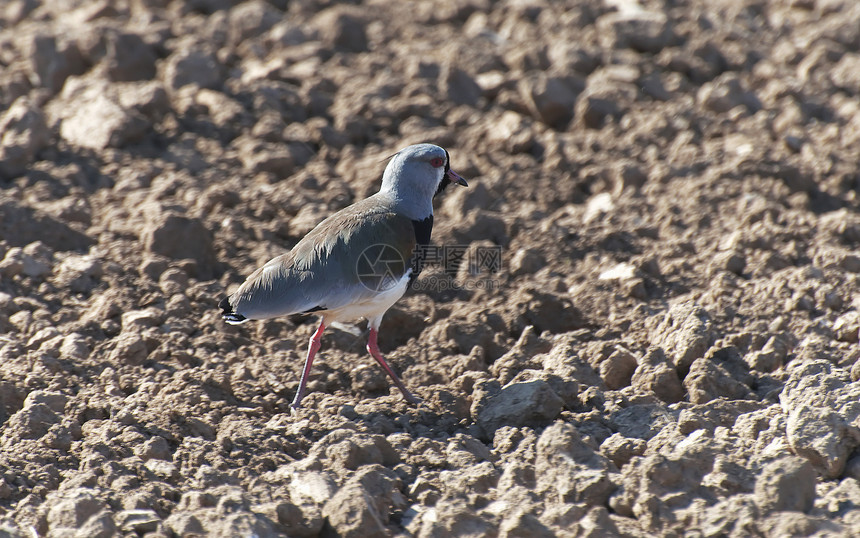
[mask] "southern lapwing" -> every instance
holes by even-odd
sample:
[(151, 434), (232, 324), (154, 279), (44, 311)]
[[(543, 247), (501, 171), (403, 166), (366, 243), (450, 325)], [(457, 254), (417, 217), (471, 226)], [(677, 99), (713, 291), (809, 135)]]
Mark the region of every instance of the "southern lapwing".
[(415, 404), (420, 402), (405, 386), (383, 358), (377, 345), (378, 329), (384, 314), (403, 294), (420, 269), (420, 246), (429, 244), (433, 220), (432, 198), (452, 182), (467, 187), (467, 182), (450, 168), (448, 151), (436, 145), (419, 144), (407, 147), (395, 154), (386, 167), (379, 192), (338, 212), (324, 220), (298, 242), (292, 250), (271, 260), (251, 274), (235, 293), (219, 302), (223, 319), (232, 324), (302, 313), (318, 313), (321, 317), (319, 326), (311, 338), (299, 386), (291, 407), (299, 408), (305, 392), (311, 367), (325, 328), (332, 323), (364, 317), (368, 320), (369, 334), (366, 349), (391, 378), (408, 402)]

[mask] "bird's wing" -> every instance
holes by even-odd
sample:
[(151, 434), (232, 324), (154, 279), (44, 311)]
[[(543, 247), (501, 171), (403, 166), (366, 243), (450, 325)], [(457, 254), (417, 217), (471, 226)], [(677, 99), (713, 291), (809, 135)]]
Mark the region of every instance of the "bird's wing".
[(319, 310), (330, 310), (369, 299), (392, 285), (391, 279), (399, 280), (409, 268), (416, 242), (412, 221), (385, 208), (359, 202), (325, 220), (300, 241), (291, 252), (273, 259), (253, 273), (230, 299), (234, 311), (252, 320)]

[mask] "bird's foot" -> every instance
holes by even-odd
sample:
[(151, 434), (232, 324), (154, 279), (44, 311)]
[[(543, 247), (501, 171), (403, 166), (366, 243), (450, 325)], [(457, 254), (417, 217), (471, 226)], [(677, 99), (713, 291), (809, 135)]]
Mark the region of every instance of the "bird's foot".
[(405, 400), (411, 405), (416, 406), (421, 406), (424, 402), (423, 400), (415, 396), (411, 393), (404, 393), (403, 395)]

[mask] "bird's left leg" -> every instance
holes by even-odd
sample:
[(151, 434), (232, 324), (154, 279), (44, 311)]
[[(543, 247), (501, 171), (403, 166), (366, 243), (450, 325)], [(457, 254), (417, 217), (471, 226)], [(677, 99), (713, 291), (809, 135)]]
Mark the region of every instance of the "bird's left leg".
[(301, 402), (304, 396), (314, 358), (321, 345), (321, 338), (326, 326), (324, 317), (320, 323), (319, 327), (309, 341), (309, 347), (305, 363), (298, 388), (294, 399), (290, 407), (295, 410), (301, 406)]

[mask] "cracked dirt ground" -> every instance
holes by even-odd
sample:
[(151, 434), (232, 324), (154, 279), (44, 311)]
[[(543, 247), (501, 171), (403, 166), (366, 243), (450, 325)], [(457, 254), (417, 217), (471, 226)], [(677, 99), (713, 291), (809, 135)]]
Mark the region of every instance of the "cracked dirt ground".
[[(0, 536), (391, 536), (844, 536), (860, 534), (860, 314), (860, 171), (860, 4), (851, 0), (707, 0), (340, 2), (305, 0), (7, 0), (0, 4)], [(447, 192), (437, 201), (435, 245), (501, 250), (502, 270), (493, 274), (466, 262), (452, 275), (430, 268), (382, 322), (380, 344), (390, 363), (426, 405), (409, 408), (364, 351), (363, 326), (327, 332), (301, 413), (289, 413), (314, 319), (294, 318), (229, 327), (218, 317), (216, 302), (261, 262), (288, 249), (323, 217), (377, 190), (386, 157), (410, 143), (442, 144), (471, 188)]]

